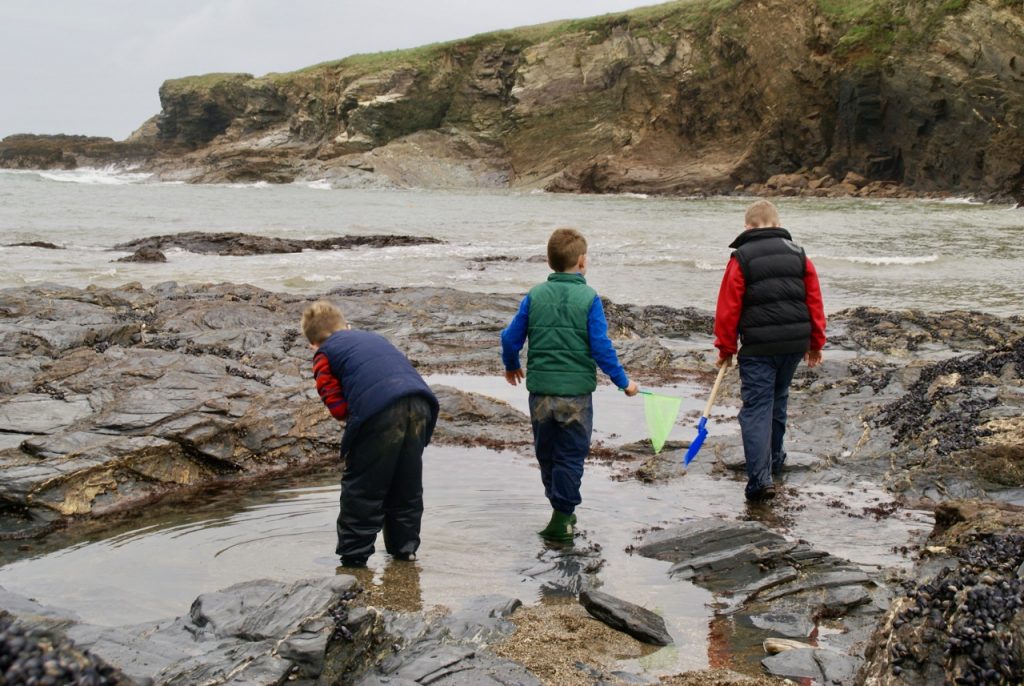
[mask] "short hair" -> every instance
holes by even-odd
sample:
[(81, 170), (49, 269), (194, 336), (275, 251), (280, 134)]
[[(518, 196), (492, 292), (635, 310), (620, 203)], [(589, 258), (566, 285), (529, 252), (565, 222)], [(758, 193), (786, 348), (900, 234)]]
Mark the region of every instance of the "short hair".
[(774, 204), (766, 200), (758, 200), (753, 203), (747, 208), (745, 216), (745, 225), (756, 228), (777, 227), (781, 224), (777, 208)]
[(340, 309), (327, 300), (320, 300), (308, 306), (302, 314), (301, 325), (303, 333), (309, 342), (318, 345), (327, 339), (334, 332), (344, 329), (347, 323)]
[(576, 265), (580, 257), (587, 254), (587, 241), (580, 232), (572, 228), (559, 228), (552, 233), (547, 244), (547, 251), (548, 263), (551, 269), (558, 272), (564, 272)]

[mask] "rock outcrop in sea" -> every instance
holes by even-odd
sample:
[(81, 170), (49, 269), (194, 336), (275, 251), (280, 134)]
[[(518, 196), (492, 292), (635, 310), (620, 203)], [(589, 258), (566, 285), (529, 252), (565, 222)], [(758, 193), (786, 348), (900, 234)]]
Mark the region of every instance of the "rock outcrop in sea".
[(212, 74), (168, 80), (160, 89), (161, 111), (123, 143), (77, 137), (12, 136), (0, 143), (0, 166), (30, 168), (131, 163), (164, 179), (195, 182), (326, 181), (337, 187), (517, 187), (569, 192), (679, 194), (735, 192), (826, 197), (858, 195), (955, 194), (1019, 202), (1024, 192), (1024, 54), (1024, 7), (1004, 0), (925, 0), (921, 2), (824, 3), (813, 0), (686, 0), (593, 18), (497, 32), (406, 51), (355, 56), (286, 74)]

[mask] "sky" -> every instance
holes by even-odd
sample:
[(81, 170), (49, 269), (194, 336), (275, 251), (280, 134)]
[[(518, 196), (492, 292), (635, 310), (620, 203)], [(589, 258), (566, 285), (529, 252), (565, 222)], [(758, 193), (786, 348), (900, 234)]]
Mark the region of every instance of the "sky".
[(293, 70), (353, 54), (405, 48), (492, 31), (561, 19), (587, 17), (658, 3), (654, 0), (303, 0), (0, 0), (0, 138), (15, 133), (66, 133), (124, 138), (160, 109), (158, 88), (165, 79), (212, 72), (246, 72), (256, 75)]

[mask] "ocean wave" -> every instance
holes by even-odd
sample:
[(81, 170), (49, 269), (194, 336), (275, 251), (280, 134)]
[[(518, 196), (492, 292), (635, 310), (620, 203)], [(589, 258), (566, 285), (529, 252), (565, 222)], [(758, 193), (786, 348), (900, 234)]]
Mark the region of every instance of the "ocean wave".
[(720, 272), (724, 270), (728, 259), (728, 255), (723, 256), (720, 261), (711, 262), (700, 258), (683, 258), (676, 256), (667, 256), (660, 254), (637, 255), (634, 250), (634, 256), (625, 262), (626, 266), (646, 267), (668, 267), (679, 266), (692, 268), (698, 271), (707, 272)]
[(339, 282), (343, 279), (336, 275), (327, 275), (314, 273), (296, 277), (290, 277), (282, 279), (278, 278), (273, 280), (279, 280), (282, 285), (288, 288), (300, 288), (309, 287), (328, 282)]
[(88, 279), (90, 282), (95, 280), (113, 277), (117, 275), (118, 271), (116, 268), (108, 268), (110, 269), (101, 270), (89, 276)]
[(248, 183), (240, 183), (218, 184), (226, 188), (238, 189), (261, 188), (268, 188), (272, 185), (269, 182), (261, 180), (256, 182)]
[(940, 204), (961, 205), (983, 205), (987, 204), (972, 197), (951, 197), (949, 198), (944, 198), (938, 201)]
[(72, 170), (50, 170), (33, 172), (43, 179), (65, 183), (75, 183), (93, 185), (124, 185), (141, 183), (149, 179), (153, 175), (149, 173), (133, 172), (121, 167), (109, 166), (102, 168), (91, 168), (85, 167)]
[(330, 183), (327, 179), (320, 179), (312, 182), (304, 183), (307, 188), (318, 190), (332, 190), (332, 187)]
[(917, 265), (930, 263), (938, 261), (939, 256), (935, 254), (922, 256), (831, 256), (826, 259), (878, 266), (905, 265)]

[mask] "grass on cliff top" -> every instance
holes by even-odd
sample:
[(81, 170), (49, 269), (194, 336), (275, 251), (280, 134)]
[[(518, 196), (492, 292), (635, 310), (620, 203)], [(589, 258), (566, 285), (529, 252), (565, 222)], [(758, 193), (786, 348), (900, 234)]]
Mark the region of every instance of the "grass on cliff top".
[(328, 70), (343, 69), (357, 75), (367, 74), (384, 69), (406, 66), (423, 69), (444, 56), (461, 53), (471, 53), (485, 45), (503, 43), (513, 47), (524, 47), (574, 33), (592, 33), (594, 42), (603, 41), (616, 27), (626, 27), (636, 34), (666, 39), (666, 32), (679, 31), (691, 31), (706, 34), (718, 16), (735, 8), (743, 0), (676, 0), (672, 2), (642, 7), (624, 12), (612, 13), (584, 19), (561, 20), (535, 25), (485, 33), (453, 41), (425, 45), (415, 48), (353, 55), (342, 59), (321, 63), (292, 72), (266, 75), (272, 79), (278, 81)]
[(915, 46), (929, 41), (947, 17), (960, 13), (967, 9), (972, 0), (855, 0), (817, 0), (818, 7), (822, 14), (834, 24), (846, 30), (835, 47), (837, 57), (846, 59), (863, 68), (874, 68), (901, 46)]
[(220, 84), (246, 82), (254, 79), (253, 74), (243, 73), (210, 73), (201, 75), (189, 76), (165, 81), (162, 88), (172, 92), (177, 91), (208, 91)]

